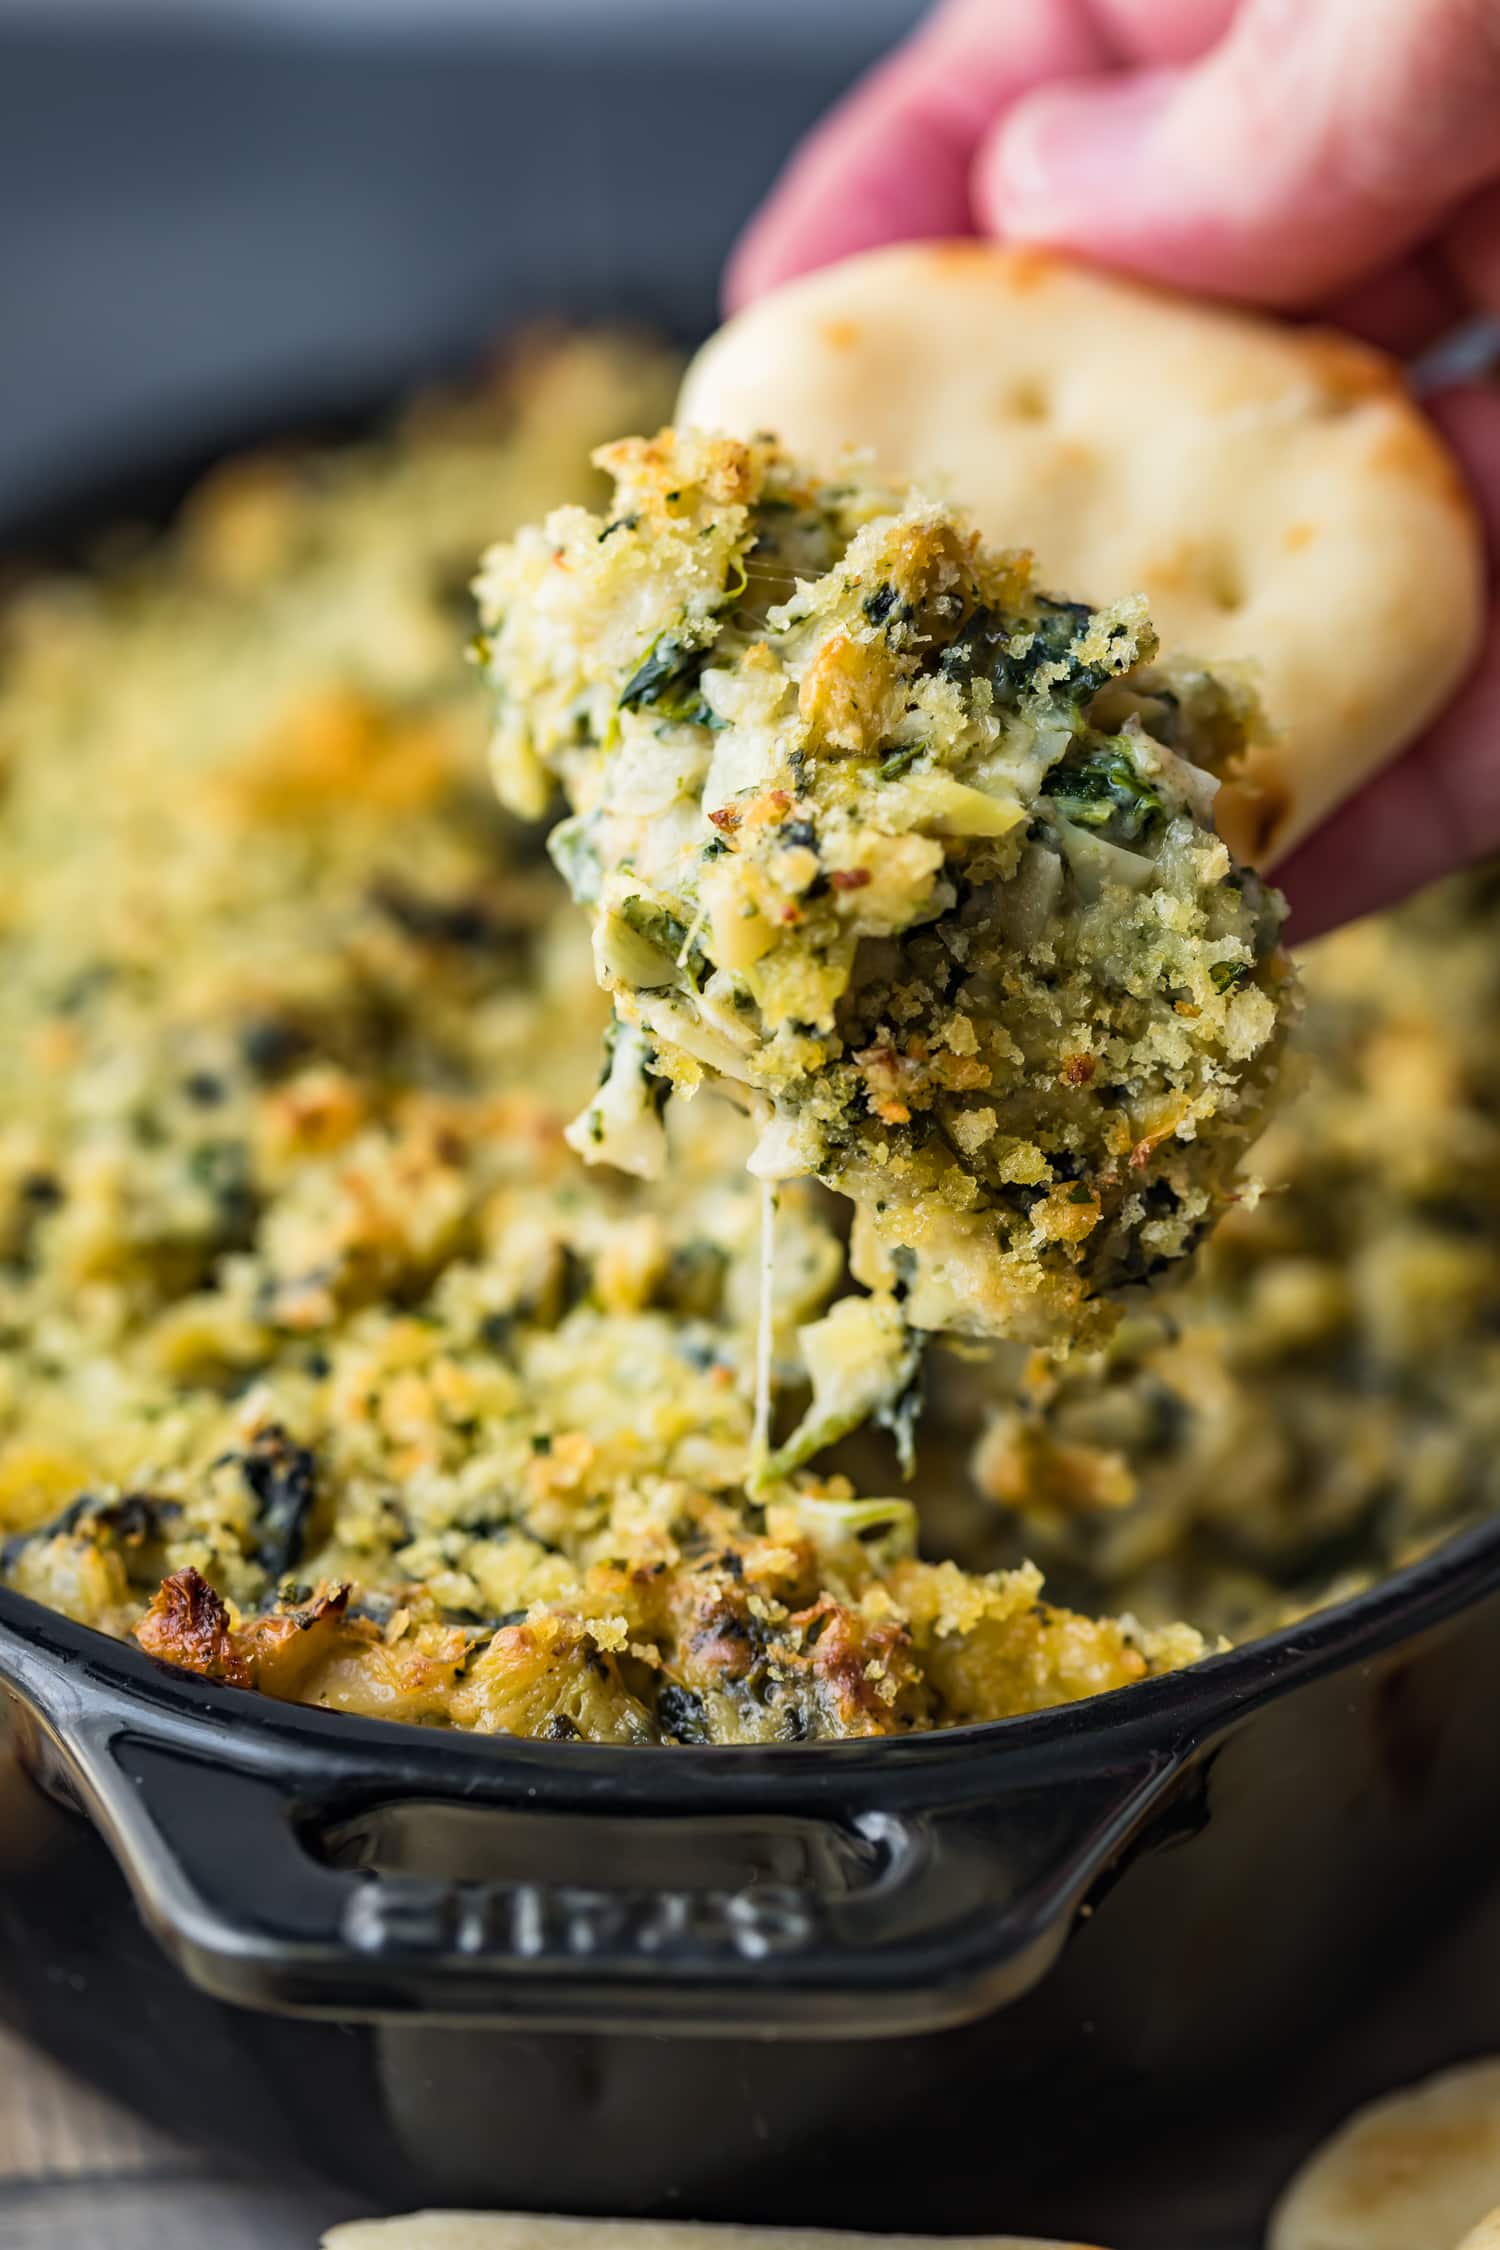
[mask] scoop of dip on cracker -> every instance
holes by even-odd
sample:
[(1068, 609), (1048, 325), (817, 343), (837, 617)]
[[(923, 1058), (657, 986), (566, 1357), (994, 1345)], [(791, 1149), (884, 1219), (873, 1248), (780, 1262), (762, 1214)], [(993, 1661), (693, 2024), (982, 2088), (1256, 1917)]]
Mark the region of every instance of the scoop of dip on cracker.
[(986, 546), (959, 509), (860, 473), (819, 478), (774, 444), (668, 430), (601, 450), (616, 491), (607, 515), (567, 507), (488, 553), (479, 582), (482, 664), (499, 697), (494, 772), (508, 805), (538, 815), (559, 782), (569, 805), (551, 852), (591, 920), (597, 974), (615, 1009), (607, 1072), (571, 1135), (583, 1155), (650, 1176), (664, 1162), (663, 1101), (709, 1082), (735, 1094), (761, 1122), (751, 1168), (769, 1182), (811, 1174), (854, 1201), (853, 1274), (875, 1295), (844, 1314), (843, 1359), (897, 1352), (905, 1328), (1042, 1342), (1103, 1332), (1113, 1293), (1187, 1255), (1235, 1189), (1236, 1169), (1270, 1104), (1291, 991), (1278, 896), (1235, 859), (1212, 825), (1217, 774), (1265, 730), (1248, 678), (1158, 659), (1157, 638), (1138, 596), (1099, 609), (1037, 589), (1027, 553)]

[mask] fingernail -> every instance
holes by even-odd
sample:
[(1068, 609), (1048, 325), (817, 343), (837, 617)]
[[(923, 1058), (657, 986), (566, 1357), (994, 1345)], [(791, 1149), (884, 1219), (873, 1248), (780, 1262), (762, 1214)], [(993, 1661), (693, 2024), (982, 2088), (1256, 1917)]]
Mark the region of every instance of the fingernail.
[(986, 153), (981, 191), (990, 221), (1012, 234), (1045, 233), (1092, 215), (1129, 192), (1131, 171), (1145, 159), (1152, 140), (1175, 97), (1182, 72), (1159, 70), (1067, 88), (1039, 90), (1020, 101)]

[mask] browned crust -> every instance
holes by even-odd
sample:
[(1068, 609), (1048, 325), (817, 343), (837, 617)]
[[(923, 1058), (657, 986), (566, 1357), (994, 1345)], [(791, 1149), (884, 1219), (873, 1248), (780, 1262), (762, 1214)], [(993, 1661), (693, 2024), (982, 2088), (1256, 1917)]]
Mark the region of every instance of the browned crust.
[(1015, 296), (1033, 293), (1065, 273), (1076, 273), (1078, 264), (1043, 249), (1027, 247), (998, 247), (992, 243), (970, 238), (954, 238), (914, 246), (915, 255), (929, 263), (937, 271), (979, 275)]
[(135, 1637), (146, 1653), (211, 1679), (289, 1700), (299, 1699), (311, 1673), (344, 1637), (371, 1639), (374, 1629), (346, 1619), (351, 1588), (346, 1584), (322, 1585), (305, 1603), (255, 1619), (236, 1629), (225, 1601), (191, 1565), (165, 1578), (135, 1629)]
[(247, 1688), (253, 1685), (252, 1668), (235, 1647), (226, 1604), (195, 1568), (187, 1567), (165, 1578), (135, 1629), (136, 1640), (148, 1654), (188, 1669), (204, 1677)]

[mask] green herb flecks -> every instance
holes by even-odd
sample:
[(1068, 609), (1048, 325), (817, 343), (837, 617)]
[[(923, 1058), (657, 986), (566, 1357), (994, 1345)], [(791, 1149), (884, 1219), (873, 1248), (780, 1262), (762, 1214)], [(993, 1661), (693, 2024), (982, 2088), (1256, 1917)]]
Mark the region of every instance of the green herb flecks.
[(1044, 791), (1068, 820), (1101, 834), (1107, 842), (1129, 846), (1152, 839), (1164, 824), (1166, 815), (1158, 790), (1140, 774), (1126, 750), (1111, 744), (1075, 762), (1070, 758), (1055, 765), (1044, 778)]
[(711, 655), (711, 647), (687, 643), (677, 632), (662, 633), (619, 695), (620, 710), (652, 710), (665, 719), (679, 723), (710, 724), (713, 716), (701, 696), (701, 677)]
[(1210, 978), (1216, 992), (1225, 995), (1230, 994), (1240, 989), (1252, 979), (1252, 969), (1248, 963), (1225, 961), (1213, 964), (1210, 970)]
[(632, 894), (623, 900), (619, 908), (619, 916), (635, 934), (669, 962), (695, 990), (700, 990), (711, 970), (708, 956), (696, 933), (690, 933), (686, 925), (666, 908), (640, 894)]

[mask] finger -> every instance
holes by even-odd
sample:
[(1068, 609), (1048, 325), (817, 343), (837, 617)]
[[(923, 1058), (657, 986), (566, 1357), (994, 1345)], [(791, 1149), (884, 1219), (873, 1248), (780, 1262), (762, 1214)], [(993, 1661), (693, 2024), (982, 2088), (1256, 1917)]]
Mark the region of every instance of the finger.
[(1488, 0), (1246, 0), (1223, 40), (1196, 64), (1144, 69), (1039, 89), (1015, 103), (976, 159), (974, 197), (980, 222), (1007, 236), (1071, 248), (1195, 288), (1286, 305), (1305, 305), (1346, 289), (1415, 245), (1451, 207), (1500, 168), (1500, 16)]
[(1500, 580), (1500, 385), (1487, 381), (1458, 384), (1434, 394), (1423, 402), (1425, 414), (1434, 422), (1459, 461), (1478, 512), (1492, 575)]
[[(1293, 906), (1289, 934), (1295, 943), (1390, 902), (1445, 872), (1470, 863), (1500, 846), (1500, 604), (1496, 601), (1483, 654), (1465, 687), (1424, 740), (1342, 808), (1275, 873)], [(1434, 414), (1459, 455), (1484, 514), (1492, 559), (1500, 558), (1500, 389), (1468, 385), (1432, 402)]]
[(735, 248), (726, 271), (725, 302), (730, 311), (796, 274), (888, 241), (972, 232), (968, 176), (979, 141), (1012, 99), (1049, 77), (1097, 68), (1109, 58), (1083, 0), (951, 0), (918, 33), (864, 79), (804, 144)]
[(1177, 63), (1195, 60), (1223, 36), (1238, 9), (1241, 0), (1091, 0), (1095, 19), (1121, 62)]
[(1291, 904), (1289, 941), (1299, 945), (1338, 925), (1392, 903), (1439, 876), (1487, 855), (1500, 845), (1500, 615), (1496, 616), (1478, 669), (1433, 734), (1346, 805), (1274, 873)]
[(1481, 190), (1455, 215), (1445, 232), (1442, 248), (1447, 267), (1472, 305), (1500, 316), (1500, 182)]
[(1417, 356), (1457, 325), (1467, 310), (1465, 297), (1449, 273), (1436, 261), (1418, 253), (1375, 275), (1319, 310), (1321, 319), (1405, 359)]

